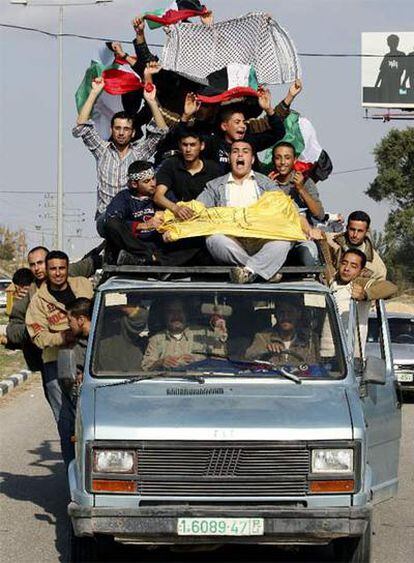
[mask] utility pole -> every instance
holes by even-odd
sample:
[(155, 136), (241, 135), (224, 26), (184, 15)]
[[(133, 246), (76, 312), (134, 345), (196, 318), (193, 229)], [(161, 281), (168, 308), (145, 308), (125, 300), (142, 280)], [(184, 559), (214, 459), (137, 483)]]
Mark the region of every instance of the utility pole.
[(57, 185), (56, 218), (56, 249), (63, 249), (63, 169), (63, 4), (59, 4), (59, 21), (58, 44), (58, 148), (57, 171)]
[(64, 7), (67, 6), (77, 7), (112, 2), (112, 0), (102, 0), (70, 2), (58, 1), (53, 3), (49, 2), (31, 2), (31, 0), (9, 0), (13, 4), (19, 4), (24, 6), (41, 7), (59, 7), (58, 18), (58, 32), (57, 36), (58, 42), (58, 121), (57, 132), (58, 136), (57, 141), (57, 176), (56, 201), (55, 248), (63, 250), (64, 240), (63, 226), (64, 216), (64, 196), (63, 173), (63, 33)]

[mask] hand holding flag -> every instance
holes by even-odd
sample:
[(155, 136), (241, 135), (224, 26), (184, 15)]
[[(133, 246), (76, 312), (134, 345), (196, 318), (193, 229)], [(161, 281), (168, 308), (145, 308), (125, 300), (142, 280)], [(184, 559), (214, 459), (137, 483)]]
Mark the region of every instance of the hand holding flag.
[(145, 101), (150, 105), (156, 104), (156, 93), (157, 93), (155, 85), (150, 83), (146, 83), (144, 87), (143, 94)]
[(269, 115), (271, 115), (274, 111), (272, 107), (272, 103), (270, 90), (265, 88), (261, 86), (258, 91), (258, 101), (261, 108)]
[(96, 95), (96, 96), (100, 94), (104, 88), (105, 84), (105, 82), (103, 78), (101, 77), (97, 77), (93, 79), (91, 86), (92, 90)]
[(132, 25), (135, 31), (137, 36), (141, 36), (144, 35), (145, 25), (145, 20), (140, 16), (136, 16), (132, 21)]
[(302, 90), (302, 82), (300, 79), (296, 79), (294, 83), (292, 83), (289, 89), (289, 93), (294, 99)]

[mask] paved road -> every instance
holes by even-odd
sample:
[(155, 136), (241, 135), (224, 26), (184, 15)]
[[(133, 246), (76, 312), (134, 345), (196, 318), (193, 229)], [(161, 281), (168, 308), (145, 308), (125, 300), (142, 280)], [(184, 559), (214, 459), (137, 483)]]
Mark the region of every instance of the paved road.
[[(52, 417), (43, 399), (39, 381), (33, 381), (0, 402), (0, 476), (2, 480), (0, 503), (0, 561), (11, 561), (18, 563), (68, 562), (68, 542), (66, 508), (67, 497), (63, 467), (58, 454), (58, 443)], [(414, 403), (403, 405), (403, 441), (401, 453), (400, 491), (397, 498), (376, 507), (374, 522), (374, 554), (373, 563), (411, 563), (414, 550), (414, 477), (413, 469), (414, 452)], [(313, 552), (313, 558), (309, 552), (283, 551), (232, 550), (225, 553), (195, 554), (168, 553), (140, 554), (139, 563), (187, 563), (198, 562), (213, 563), (218, 559), (243, 563), (269, 563), (273, 561), (329, 561), (330, 553), (325, 551)], [(137, 550), (119, 549), (115, 561), (137, 561)]]

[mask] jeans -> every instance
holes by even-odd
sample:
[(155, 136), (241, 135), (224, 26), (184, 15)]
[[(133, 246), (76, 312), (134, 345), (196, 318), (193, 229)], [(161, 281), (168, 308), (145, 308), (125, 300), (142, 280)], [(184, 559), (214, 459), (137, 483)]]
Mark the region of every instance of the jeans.
[(71, 400), (62, 390), (58, 380), (57, 361), (44, 363), (43, 378), (46, 396), (52, 410), (53, 415), (55, 419), (60, 439), (62, 455), (66, 468), (70, 462), (74, 457), (74, 446), (70, 439), (74, 433), (75, 413), (75, 408)]
[(239, 265), (246, 266), (264, 279), (269, 280), (283, 266), (292, 243), (288, 241), (281, 241), (277, 240), (273, 241), (251, 238), (237, 238), (219, 234), (209, 236), (206, 240), (206, 244), (209, 251), (215, 260), (221, 264)]
[(289, 255), (289, 261), (291, 257), (294, 264), (313, 267), (320, 264), (317, 246), (315, 242), (311, 240), (295, 243)]

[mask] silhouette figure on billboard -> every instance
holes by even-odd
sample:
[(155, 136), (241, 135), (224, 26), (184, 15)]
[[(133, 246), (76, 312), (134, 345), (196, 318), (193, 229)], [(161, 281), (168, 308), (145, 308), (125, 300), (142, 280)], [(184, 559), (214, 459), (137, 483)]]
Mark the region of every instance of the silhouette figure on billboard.
[[(408, 88), (408, 86), (413, 92), (414, 90), (414, 49), (413, 51), (407, 54), (405, 61), (405, 71), (406, 71), (404, 80), (402, 86), (404, 88)], [(409, 82), (409, 86), (408, 85)]]
[(375, 84), (375, 88), (380, 88), (387, 92), (390, 100), (394, 99), (399, 93), (401, 85), (401, 79), (405, 69), (405, 60), (406, 56), (404, 52), (397, 50), (400, 39), (396, 34), (392, 34), (387, 37), (387, 43), (390, 50), (384, 57), (382, 61), (377, 79)]
[[(365, 63), (367, 71), (369, 67), (370, 78), (365, 81), (363, 76), (363, 94), (362, 98), (363, 106), (367, 107), (406, 108), (414, 108), (414, 51), (406, 55), (403, 51), (398, 49), (401, 37), (397, 34), (393, 33), (388, 35), (382, 34), (375, 34), (383, 38), (376, 40), (382, 42), (385, 38), (389, 49), (383, 57), (379, 67), (379, 70), (374, 85), (368, 86), (369, 83), (373, 84), (372, 73), (376, 66), (375, 59), (371, 62), (366, 60), (363, 64), (363, 72)], [(408, 33), (402, 36), (404, 41)]]

